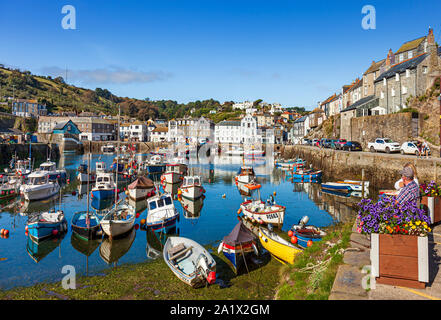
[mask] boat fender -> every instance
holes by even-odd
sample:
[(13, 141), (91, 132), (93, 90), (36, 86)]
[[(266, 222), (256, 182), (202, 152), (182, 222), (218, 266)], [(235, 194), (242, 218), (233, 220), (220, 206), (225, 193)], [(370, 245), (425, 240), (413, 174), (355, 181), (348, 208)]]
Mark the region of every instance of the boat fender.
[(242, 208), (239, 208), (237, 212), (237, 214), (240, 214), (242, 212)]
[(222, 240), (219, 246), (218, 247), (218, 251), (217, 249), (218, 254), (220, 254), (223, 248), (223, 243)]

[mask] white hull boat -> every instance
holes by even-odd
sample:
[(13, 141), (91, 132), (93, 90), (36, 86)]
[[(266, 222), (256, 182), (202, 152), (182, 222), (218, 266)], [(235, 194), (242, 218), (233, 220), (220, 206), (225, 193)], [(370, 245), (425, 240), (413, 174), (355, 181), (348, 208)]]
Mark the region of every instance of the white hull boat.
[(172, 271), (180, 280), (194, 288), (205, 286), (207, 283), (212, 284), (216, 281), (216, 262), (208, 251), (198, 243), (190, 239), (181, 237), (169, 237), (164, 247), (163, 252), (164, 259), (166, 263)]
[(106, 235), (112, 238), (125, 234), (133, 228), (135, 220), (134, 208), (126, 204), (120, 204), (115, 208), (109, 211), (102, 219), (100, 223), (103, 231)]
[(53, 182), (49, 181), (49, 174), (41, 172), (36, 172), (29, 175), (29, 183), (21, 186), (20, 189), (20, 195), (22, 195), (24, 199), (30, 201), (47, 199), (53, 196), (59, 192), (60, 188), (59, 184), (57, 182)]

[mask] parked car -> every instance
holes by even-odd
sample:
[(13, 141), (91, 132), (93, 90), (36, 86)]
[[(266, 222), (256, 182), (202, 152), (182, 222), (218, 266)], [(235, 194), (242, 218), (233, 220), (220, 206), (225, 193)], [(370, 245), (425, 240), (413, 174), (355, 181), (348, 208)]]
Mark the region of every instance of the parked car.
[(339, 139), (337, 140), (336, 140), (332, 143), (331, 148), (338, 150), (341, 150), (343, 145), (348, 141), (345, 139)]
[[(420, 153), (420, 152), (417, 146), (417, 141), (407, 141), (409, 142), (404, 142), (401, 146), (400, 150), (401, 154), (413, 154), (418, 156)], [(427, 147), (428, 149), (428, 155), (431, 155), (431, 151), (429, 147)]]
[(368, 145), (368, 149), (372, 152), (379, 152), (379, 151), (388, 153), (395, 152), (400, 152), (400, 147), (399, 143), (395, 142), (391, 139), (387, 138), (378, 138), (373, 142), (369, 142)]
[(309, 139), (305, 138), (301, 140), (301, 144), (304, 145), (308, 145), (308, 143)]
[(331, 148), (332, 140), (330, 139), (322, 139), (322, 146), (325, 148)]
[(312, 139), (312, 146), (318, 146), (318, 142), (321, 140), (317, 139)]
[(360, 143), (356, 141), (347, 141), (341, 146), (341, 150), (352, 151), (362, 151), (362, 147)]

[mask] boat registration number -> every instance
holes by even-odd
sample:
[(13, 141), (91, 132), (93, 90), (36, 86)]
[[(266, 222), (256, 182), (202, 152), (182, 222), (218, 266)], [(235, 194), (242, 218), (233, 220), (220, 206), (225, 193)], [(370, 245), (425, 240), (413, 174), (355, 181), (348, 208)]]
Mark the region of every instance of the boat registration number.
[(277, 219), (278, 217), (278, 213), (269, 213), (271, 214), (267, 214), (267, 219)]

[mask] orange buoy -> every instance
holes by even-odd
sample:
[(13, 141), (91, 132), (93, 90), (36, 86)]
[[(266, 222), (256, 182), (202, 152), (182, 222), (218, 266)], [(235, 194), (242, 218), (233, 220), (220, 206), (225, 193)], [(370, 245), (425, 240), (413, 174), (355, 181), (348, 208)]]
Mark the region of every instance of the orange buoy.
[(307, 245), (307, 247), (311, 247), (313, 245), (313, 241), (312, 240), (308, 240)]
[(291, 239), (291, 243), (295, 244), (299, 241), (298, 240), (296, 236), (292, 236)]
[(288, 236), (291, 238), (293, 235), (293, 231), (291, 230), (288, 231)]
[(141, 225), (145, 225), (146, 221), (145, 219), (142, 219), (140, 222)]
[(5, 230), (3, 235), (6, 237), (10, 236), (9, 235), (9, 230)]
[(29, 229), (27, 225), (25, 228), (26, 233), (27, 231), (28, 233), (28, 229)]

